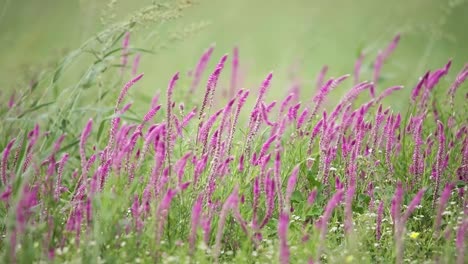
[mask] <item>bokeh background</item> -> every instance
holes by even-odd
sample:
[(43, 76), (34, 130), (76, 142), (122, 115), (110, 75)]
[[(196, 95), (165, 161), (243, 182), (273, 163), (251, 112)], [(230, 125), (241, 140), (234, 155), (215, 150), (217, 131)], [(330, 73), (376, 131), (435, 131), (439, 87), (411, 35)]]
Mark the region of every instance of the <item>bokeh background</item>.
[[(378, 50), (384, 48), (396, 33), (402, 33), (402, 38), (399, 46), (383, 69), (383, 87), (398, 84), (405, 84), (407, 94), (424, 70), (441, 67), (453, 57), (453, 69), (448, 77), (452, 78), (468, 60), (468, 2), (461, 0), (294, 0), (287, 1), (273, 0), (197, 0), (192, 2), (193, 6), (183, 11), (183, 17), (153, 28), (151, 25), (131, 35), (131, 46), (154, 50), (155, 54), (142, 54), (140, 70), (146, 73), (141, 90), (141, 94), (152, 95), (156, 89), (163, 89), (171, 75), (176, 71), (187, 72), (193, 68), (204, 49), (215, 42), (216, 48), (210, 65), (214, 64), (223, 53), (231, 53), (234, 46), (239, 45), (241, 67), (244, 74), (244, 86), (251, 88), (258, 86), (269, 71), (275, 71), (273, 94), (286, 91), (294, 76), (299, 76), (306, 95), (315, 89), (314, 81), (318, 71), (325, 64), (330, 67), (329, 76), (351, 73), (355, 61), (361, 51), (367, 53), (363, 77), (369, 79), (372, 75), (372, 65)], [(33, 69), (50, 66), (70, 51), (78, 47), (86, 40), (139, 8), (159, 1), (149, 0), (40, 0), (0, 0), (0, 87), (5, 93), (19, 88)], [(192, 24), (196, 30), (169, 45), (158, 47), (158, 42), (170, 36), (176, 29)]]

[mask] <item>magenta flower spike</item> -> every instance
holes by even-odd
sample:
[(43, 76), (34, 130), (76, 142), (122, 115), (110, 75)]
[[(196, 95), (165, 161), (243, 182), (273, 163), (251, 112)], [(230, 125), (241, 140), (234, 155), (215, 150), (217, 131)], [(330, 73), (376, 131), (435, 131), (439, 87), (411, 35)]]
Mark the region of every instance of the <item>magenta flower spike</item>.
[(239, 159), (238, 170), (240, 172), (244, 171), (244, 155), (242, 154)]
[(270, 147), (271, 143), (272, 143), (276, 140), (277, 136), (278, 135), (273, 135), (273, 136), (266, 140), (262, 147), (259, 155), (257, 159), (255, 164), (258, 165), (259, 165), (264, 158), (267, 153), (267, 152)]
[(221, 109), (212, 115), (200, 129), (200, 133), (198, 134), (199, 138), (198, 140), (199, 140), (204, 147), (205, 150), (206, 146), (206, 145), (209, 135), (211, 129), (215, 123), (218, 117), (223, 111), (223, 109)]
[(320, 71), (316, 79), (316, 90), (318, 91), (322, 88), (325, 77), (328, 71), (328, 66), (326, 65), (324, 65)]
[(415, 120), (416, 124), (416, 127), (414, 128), (413, 137), (415, 146), (413, 152), (412, 163), (409, 169), (412, 174), (416, 176), (416, 180), (419, 180), (422, 175), (424, 171), (424, 164), (423, 160), (421, 156), (421, 147), (423, 143), (421, 136), (422, 131), (423, 117), (420, 117)]
[(411, 100), (412, 98), (413, 102), (416, 102), (417, 98), (419, 95), (421, 90), (426, 84), (430, 74), (430, 71), (429, 71), (422, 77), (421, 77), (419, 81), (415, 87), (412, 91), (411, 96)]
[(319, 110), (323, 102), (330, 91), (331, 91), (331, 87), (334, 81), (333, 77), (332, 79), (330, 79), (318, 90), (316, 95), (312, 99), (315, 104), (314, 108), (313, 108), (311, 116), (309, 117), (308, 124), (310, 124), (315, 116)]
[(156, 244), (159, 245), (163, 234), (164, 232), (164, 226), (169, 212), (170, 206), (172, 202), (173, 199), (177, 193), (177, 191), (169, 188), (166, 193), (164, 197), (161, 201), (159, 205), (156, 213), (156, 217), (158, 220), (157, 225), (158, 225), (156, 233)]
[(318, 192), (317, 188), (315, 187), (310, 193), (308, 197), (307, 202), (309, 206), (313, 206), (312, 205), (315, 201), (317, 196), (317, 192)]
[(191, 120), (195, 117), (197, 108), (195, 106), (182, 120), (181, 125), (180, 123), (180, 128), (182, 129), (186, 127)]
[(282, 102), (280, 107), (279, 116), (282, 116), (284, 112), (293, 98), (294, 94), (290, 93)]
[(273, 74), (272, 72), (267, 75), (267, 76), (260, 87), (259, 94), (256, 101), (254, 108), (254, 109), (258, 108), (260, 104), (263, 100), (268, 88), (269, 88), (271, 80), (273, 76)]
[(237, 98), (232, 98), (228, 103), (223, 110), (223, 113), (220, 125), (219, 126), (219, 133), (215, 148), (215, 155), (214, 159), (216, 159), (215, 161), (215, 165), (219, 165), (216, 163), (218, 162), (223, 158), (221, 155), (221, 148), (224, 129), (227, 123), (230, 116), (232, 107), (236, 99)]
[(238, 186), (235, 186), (234, 189), (231, 194), (226, 200), (221, 210), (219, 218), (218, 227), (216, 235), (215, 244), (213, 248), (213, 256), (216, 260), (218, 258), (221, 247), (221, 241), (224, 227), (229, 211), (230, 211), (237, 207), (238, 201), (239, 203), (238, 190)]
[(442, 175), (444, 170), (445, 148), (446, 139), (444, 131), (444, 127), (442, 123), (439, 121), (437, 121), (438, 147), (439, 145), (437, 153), (436, 160), (433, 167), (433, 178), (435, 181), (434, 193), (432, 206), (435, 208), (435, 204), (438, 196), (439, 187), (441, 178)]
[[(322, 127), (325, 127), (326, 123), (326, 119), (322, 118), (321, 120), (317, 122), (317, 123), (313, 129), (311, 134), (310, 137), (308, 148), (308, 155), (311, 155), (312, 151), (313, 144), (316, 137), (320, 132), (321, 131), (323, 130)], [(326, 115), (326, 112), (324, 112), (324, 115)]]
[[(378, 81), (380, 76), (381, 69), (385, 59), (384, 57), (384, 53), (381, 51), (379, 51), (375, 60), (374, 64), (373, 83), (376, 84), (377, 84)], [(375, 86), (371, 86), (370, 89), (370, 94), (372, 98), (375, 98)]]
[(279, 209), (284, 208), (284, 202), (282, 192), (282, 184), (280, 172), (281, 166), (281, 155), (279, 150), (276, 150), (276, 155), (274, 163), (274, 180), (276, 184), (277, 193), (278, 197)]
[(376, 102), (379, 103), (385, 98), (392, 94), (394, 92), (402, 89), (404, 87), (402, 86), (392, 86), (383, 91), (378, 97)]
[(440, 197), (438, 204), (437, 215), (435, 219), (434, 226), (434, 228), (437, 234), (439, 234), (442, 221), (442, 214), (445, 209), (446, 206), (449, 199), (450, 199), (451, 193), (454, 187), (454, 184), (450, 183), (448, 183), (445, 187)]
[(137, 74), (140, 62), (141, 56), (141, 54), (136, 54), (133, 61), (132, 70), (132, 75), (135, 76)]
[(128, 53), (129, 46), (130, 32), (127, 31), (124, 36), (123, 40), (122, 41), (122, 73), (123, 73), (128, 62)]
[[(321, 218), (320, 219), (320, 224), (319, 228), (320, 232), (319, 239), (320, 237), (320, 241), (325, 241), (327, 232), (328, 230), (328, 222), (331, 216), (333, 211), (341, 202), (343, 196), (344, 190), (342, 189), (336, 192), (328, 202), (323, 214)], [(319, 249), (317, 255), (320, 256), (323, 249), (323, 244), (325, 243), (320, 243)]]
[(268, 120), (268, 112), (269, 112), (267, 108), (267, 107), (263, 101), (261, 104), (260, 102), (260, 107), (262, 114), (262, 118), (265, 122), (267, 125), (271, 126), (275, 126), (275, 123), (272, 123), (272, 122)]
[(8, 102), (8, 108), (11, 109), (15, 104), (15, 99), (16, 91), (14, 91), (11, 95)]
[(450, 103), (453, 109), (453, 102), (455, 95), (456, 92), (461, 85), (461, 84), (465, 82), (465, 81), (468, 77), (468, 62), (464, 67), (458, 74), (455, 80), (450, 87), (448, 91), (448, 94), (450, 98)]
[(355, 85), (359, 83), (361, 69), (362, 65), (365, 55), (362, 51), (355, 63), (354, 68), (354, 83)]
[(122, 89), (117, 100), (117, 102), (115, 108), (114, 113), (118, 113), (119, 111), (119, 107), (122, 102), (127, 94), (130, 88), (143, 77), (144, 74), (143, 73), (138, 75), (125, 84)]
[(252, 223), (252, 227), (255, 231), (258, 227), (258, 221), (257, 217), (258, 207), (260, 195), (260, 189), (259, 176), (255, 177), (253, 187), (253, 205), (252, 203), (253, 210)]
[(393, 222), (395, 227), (399, 226), (401, 210), (401, 205), (403, 201), (403, 194), (404, 196), (403, 190), (402, 183), (398, 181), (395, 193), (391, 202), (391, 208), (390, 210)]
[(233, 97), (238, 85), (239, 81), (239, 50), (237, 46), (235, 46), (233, 50), (233, 56), (231, 74), (231, 78), (229, 94), (229, 98), (232, 98)]
[(289, 214), (285, 212), (281, 213), (280, 214), (278, 224), (278, 235), (280, 247), (279, 248), (279, 262), (282, 264), (286, 264), (290, 262), (290, 250), (288, 244), (288, 239), (287, 237), (289, 225)]
[(298, 120), (297, 118), (296, 128), (299, 132), (302, 127), (305, 121), (306, 120), (309, 113), (309, 109), (306, 107), (299, 116)]
[(197, 237), (197, 230), (200, 224), (200, 222), (202, 211), (203, 196), (199, 195), (193, 206), (192, 210), (191, 219), (191, 229), (190, 234), (188, 239), (189, 241), (190, 254), (192, 255), (194, 251)]
[(452, 63), (452, 62), (450, 59), (447, 64), (442, 68), (435, 71), (434, 72), (434, 73), (430, 75), (427, 81), (427, 89), (428, 91), (432, 91), (433, 89), (438, 83), (443, 76), (447, 75)]
[(179, 185), (182, 184), (183, 177), (186, 165), (189, 158), (191, 157), (192, 153), (190, 152), (188, 152), (180, 159), (176, 162), (175, 167), (175, 171), (178, 178), (178, 183)]
[(299, 170), (299, 166), (297, 165), (296, 165), (293, 170), (288, 180), (287, 185), (285, 196), (285, 207), (283, 210), (284, 213), (289, 212), (291, 207), (291, 200), (292, 194), (294, 190), (297, 183)]
[(414, 197), (408, 206), (403, 216), (402, 223), (400, 224), (405, 225), (410, 216), (419, 204), (421, 203), (422, 199), (423, 196), (426, 190), (426, 188), (422, 188), (422, 189), (418, 191), (418, 192)]
[(216, 67), (214, 71), (210, 76), (207, 83), (205, 95), (202, 104), (199, 114), (199, 119), (201, 123), (206, 108), (206, 112), (209, 112), (211, 108), (213, 100), (214, 94), (220, 74), (224, 67), (224, 64), (227, 59), (227, 55), (224, 55), (220, 60)]
[(171, 169), (171, 161), (170, 159), (172, 151), (172, 121), (171, 123), (172, 117), (172, 97), (174, 88), (176, 83), (179, 78), (179, 73), (177, 72), (172, 78), (168, 86), (167, 91), (167, 106), (166, 127), (167, 131), (166, 136), (166, 156), (168, 161), (169, 167), (169, 173)]
[(266, 205), (266, 212), (261, 224), (260, 225), (260, 229), (262, 229), (270, 220), (273, 214), (274, 209), (276, 185), (275, 180), (271, 179), (270, 176), (271, 172), (270, 170), (265, 178), (265, 193), (266, 197), (265, 201)]
[(288, 111), (288, 118), (290, 122), (292, 122), (296, 121), (297, 117), (298, 111), (301, 105), (301, 103), (300, 102), (295, 105), (290, 107)]
[(52, 150), (51, 156), (57, 154), (57, 153), (60, 149), (61, 145), (63, 142), (66, 136), (66, 134), (62, 134), (54, 143), (53, 148), (53, 152)]
[(158, 90), (155, 95), (153, 97), (151, 101), (151, 105), (152, 109), (154, 107), (156, 107), (156, 105), (158, 105), (160, 94), (160, 93)]
[(189, 94), (193, 94), (195, 90), (199, 84), (203, 74), (210, 59), (213, 51), (214, 49), (214, 45), (212, 45), (206, 50), (205, 50), (198, 62), (193, 75), (193, 79), (189, 90)]
[[(379, 52), (376, 59), (374, 63), (374, 68), (373, 83), (376, 85), (378, 82), (380, 77), (381, 69), (386, 59), (391, 55), (398, 44), (398, 43), (400, 39), (400, 34), (397, 34), (393, 39), (391, 42), (384, 51), (379, 51)], [(370, 89), (370, 93), (373, 99), (374, 97), (375, 99), (375, 91), (374, 93), (375, 86), (371, 86)]]

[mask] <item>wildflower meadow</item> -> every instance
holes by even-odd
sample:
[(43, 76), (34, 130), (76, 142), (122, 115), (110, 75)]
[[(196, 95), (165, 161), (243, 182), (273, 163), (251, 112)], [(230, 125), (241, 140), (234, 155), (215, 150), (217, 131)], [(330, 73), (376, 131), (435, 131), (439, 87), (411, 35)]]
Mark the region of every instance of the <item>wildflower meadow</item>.
[[(406, 35), (396, 33), (376, 54), (363, 52), (356, 57), (354, 68), (337, 76), (331, 76), (326, 65), (314, 77), (313, 85), (292, 84), (281, 92), (274, 92), (276, 70), (264, 72), (253, 87), (243, 86), (242, 45), (220, 52), (226, 55), (215, 56), (216, 45), (207, 46), (189, 73), (176, 69), (170, 76), (158, 76), (158, 70), (142, 72), (139, 63), (148, 55), (146, 50), (132, 46), (132, 23), (107, 31), (66, 55), (54, 69), (45, 71), (23, 89), (0, 96), (0, 217), (0, 257), (2, 263), (456, 263), (467, 263), (466, 243), (468, 224), (468, 115), (468, 64), (455, 69), (450, 58), (436, 68), (424, 69), (408, 88), (386, 79), (385, 86), (381, 80), (387, 65)], [(148, 100), (132, 96), (133, 91), (144, 88), (142, 81), (151, 74), (167, 80), (167, 85)], [(93, 53), (93, 62), (71, 82), (63, 78), (79, 54)], [(97, 52), (89, 52), (90, 45), (102, 45)], [(407, 107), (393, 107), (395, 98)], [(333, 93), (344, 90), (344, 96), (337, 98)], [(371, 71), (362, 71), (368, 63)]]

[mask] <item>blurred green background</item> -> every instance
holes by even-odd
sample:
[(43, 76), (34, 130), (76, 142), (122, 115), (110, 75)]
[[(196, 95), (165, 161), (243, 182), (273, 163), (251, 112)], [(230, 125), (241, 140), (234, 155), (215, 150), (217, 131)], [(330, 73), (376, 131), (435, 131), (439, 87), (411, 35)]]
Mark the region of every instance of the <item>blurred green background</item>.
[[(273, 89), (278, 92), (286, 91), (293, 71), (300, 77), (306, 94), (313, 93), (316, 74), (325, 63), (330, 67), (329, 75), (334, 76), (352, 72), (354, 63), (360, 51), (367, 53), (363, 78), (368, 79), (372, 76), (371, 66), (379, 49), (383, 49), (397, 32), (402, 34), (400, 45), (383, 69), (383, 79), (392, 78), (391, 82), (385, 83), (379, 88), (397, 84), (412, 86), (425, 70), (443, 66), (452, 57), (454, 62), (450, 77), (454, 76), (468, 60), (468, 14), (468, 1), (426, 0), (396, 0), (392, 1), (376, 0), (292, 0), (288, 1), (270, 0), (197, 0), (193, 6), (184, 11), (181, 18), (155, 28), (149, 27), (133, 34), (130, 41), (132, 46), (150, 49), (156, 47), (159, 41), (169, 36), (173, 30), (191, 24), (205, 26), (180, 40), (151, 54), (142, 54), (140, 71), (145, 72), (141, 93), (150, 96), (157, 90), (165, 87), (171, 75), (177, 71), (185, 73), (192, 69), (202, 52), (212, 43), (216, 44), (215, 52), (210, 65), (214, 64), (222, 54), (231, 52), (235, 45), (239, 45), (241, 69), (245, 74), (244, 86), (251, 88), (258, 86), (269, 71), (273, 70), (275, 74)], [(110, 24), (124, 18), (133, 11), (156, 1), (152, 0), (121, 0), (117, 1), (99, 0), (0, 0), (0, 88), (6, 93), (18, 88), (34, 68), (56, 64), (61, 57)], [(222, 86), (227, 86), (229, 73), (224, 73)]]

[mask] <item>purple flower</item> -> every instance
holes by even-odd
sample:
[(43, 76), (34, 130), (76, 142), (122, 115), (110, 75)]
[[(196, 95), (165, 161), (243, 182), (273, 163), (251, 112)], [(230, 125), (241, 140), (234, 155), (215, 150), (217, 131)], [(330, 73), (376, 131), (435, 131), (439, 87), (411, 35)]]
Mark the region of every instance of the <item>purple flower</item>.
[(206, 68), (210, 59), (212, 53), (214, 49), (214, 46), (212, 45), (203, 53), (196, 67), (191, 85), (189, 90), (189, 94), (193, 94), (201, 79), (202, 75)]
[(123, 40), (122, 41), (122, 73), (123, 73), (128, 61), (128, 55), (129, 51), (128, 51), (130, 35), (130, 32), (127, 31), (124, 36)]
[(138, 71), (138, 69), (140, 62), (141, 55), (140, 54), (136, 54), (134, 58), (133, 64), (132, 67), (132, 75), (136, 75)]
[(402, 86), (392, 86), (383, 91), (378, 97), (376, 102), (378, 103), (382, 100), (390, 95), (395, 91), (401, 90), (404, 87)]
[(164, 231), (164, 227), (169, 211), (170, 206), (173, 199), (177, 193), (177, 191), (169, 188), (166, 193), (164, 197), (161, 201), (159, 205), (156, 213), (157, 223), (156, 240), (156, 244), (159, 245), (161, 239)]
[(210, 76), (207, 83), (206, 90), (202, 105), (199, 114), (199, 119), (201, 123), (203, 117), (205, 113), (205, 109), (206, 107), (206, 112), (209, 112), (211, 108), (214, 95), (214, 92), (217, 85), (218, 80), (222, 70), (223, 70), (225, 61), (227, 60), (227, 55), (224, 55), (220, 60), (216, 67), (214, 71)]
[(237, 205), (239, 201), (238, 192), (238, 186), (236, 186), (230, 196), (228, 197), (223, 206), (220, 213), (217, 232), (216, 235), (215, 244), (213, 248), (213, 256), (216, 260), (218, 258), (221, 247), (221, 242), (224, 226), (225, 225), (227, 216), (230, 210), (233, 210)]
[(168, 86), (167, 91), (167, 108), (166, 127), (167, 131), (166, 136), (166, 145), (167, 143), (166, 152), (166, 156), (168, 160), (169, 168), (169, 172), (171, 168), (171, 162), (170, 158), (172, 151), (172, 126), (171, 122), (172, 116), (172, 96), (173, 92), (176, 82), (179, 78), (179, 73), (177, 72), (172, 78)]
[(359, 83), (360, 71), (361, 71), (362, 63), (364, 59), (365, 56), (363, 52), (361, 52), (358, 58), (355, 63), (354, 68), (354, 83), (355, 85)]
[(231, 98), (233, 97), (238, 85), (239, 79), (239, 50), (237, 46), (233, 49), (232, 72), (231, 70), (231, 73), (230, 91), (229, 96)]
[(274, 142), (277, 137), (277, 135), (274, 135), (265, 141), (265, 142), (262, 147), (257, 160), (256, 164), (258, 165), (264, 158), (267, 152), (270, 147), (271, 143)]
[(279, 261), (281, 264), (285, 264), (289, 263), (290, 253), (287, 236), (289, 225), (289, 214), (285, 212), (284, 212), (280, 214), (278, 224), (278, 235), (280, 247), (279, 250)]
[(115, 108), (114, 113), (118, 113), (120, 105), (127, 94), (129, 89), (137, 82), (142, 78), (144, 74), (143, 73), (135, 77), (124, 85), (119, 95)]
[(295, 188), (297, 181), (299, 169), (299, 167), (300, 166), (296, 165), (293, 170), (288, 180), (285, 197), (285, 206), (286, 206), (283, 210), (283, 212), (289, 212), (289, 211), (291, 207), (291, 200), (292, 194)]
[(414, 197), (408, 206), (407, 210), (406, 210), (402, 220), (402, 225), (406, 225), (405, 224), (409, 218), (409, 217), (420, 203), (421, 203), (422, 198), (426, 190), (426, 188), (422, 188), (422, 189), (418, 191), (418, 192)]
[(323, 245), (326, 238), (326, 236), (328, 228), (328, 222), (331, 216), (333, 211), (340, 203), (342, 199), (344, 191), (345, 190), (341, 189), (336, 192), (328, 202), (323, 214), (320, 219), (320, 226), (319, 224), (320, 235), (319, 237), (322, 242), (319, 247), (318, 254), (316, 255), (320, 256), (323, 249)]
[(417, 97), (418, 97), (421, 90), (424, 85), (426, 85), (426, 83), (430, 74), (430, 71), (429, 71), (422, 77), (421, 77), (419, 81), (415, 87), (412, 91), (411, 96), (411, 100), (412, 98), (413, 102), (416, 102)]
[(464, 67), (458, 74), (455, 80), (450, 87), (448, 91), (448, 95), (450, 96), (450, 102), (453, 109), (453, 101), (457, 90), (461, 85), (468, 77), (468, 62)]
[(306, 119), (309, 113), (309, 109), (308, 108), (304, 108), (303, 112), (301, 114), (297, 120), (296, 129), (300, 131), (300, 130)]
[(436, 233), (439, 233), (441, 224), (442, 216), (442, 214), (445, 209), (447, 203), (450, 198), (451, 194), (452, 189), (453, 191), (454, 185), (455, 184), (449, 183), (445, 186), (445, 187), (443, 191), (439, 200), (439, 205), (437, 211), (437, 215), (435, 221), (434, 228), (436, 231)]
[(314, 188), (310, 193), (308, 197), (307, 202), (309, 206), (313, 206), (312, 205), (316, 199), (317, 195), (317, 188)]
[[(400, 39), (400, 35), (398, 33), (393, 39), (389, 45), (387, 47), (385, 51), (379, 51), (379, 52), (375, 61), (374, 66), (374, 70), (373, 81), (374, 85), (377, 85), (380, 75), (383, 64), (388, 57), (389, 57), (396, 47)], [(375, 86), (371, 86), (370, 89), (370, 93), (373, 99), (375, 97), (375, 93), (374, 90)]]
[(232, 146), (232, 142), (238, 121), (240, 113), (240, 111), (244, 105), (250, 92), (249, 90), (243, 91), (241, 88), (238, 93), (237, 97), (239, 98), (238, 100), (236, 109), (233, 121), (229, 132), (229, 136), (227, 146), (227, 155), (230, 155), (231, 148)]
[(402, 183), (398, 181), (395, 193), (391, 202), (391, 210), (390, 210), (394, 225), (394, 226), (398, 226), (400, 220), (400, 216), (401, 212), (400, 212), (404, 194), (403, 192)]
[(197, 236), (197, 229), (200, 224), (200, 219), (202, 211), (202, 201), (203, 203), (202, 195), (199, 195), (193, 206), (192, 210), (191, 219), (191, 229), (189, 237), (189, 241), (190, 253), (192, 255), (195, 248), (195, 244)]
[(444, 165), (445, 153), (445, 141), (446, 141), (443, 124), (439, 121), (438, 120), (437, 125), (438, 143), (439, 147), (437, 153), (436, 161), (435, 162), (433, 168), (433, 175), (432, 175), (435, 182), (433, 201), (432, 207), (435, 208), (435, 203), (437, 199), (438, 195), (438, 191), (442, 174), (443, 174), (444, 168), (443, 163)]
[(328, 70), (328, 66), (326, 65), (324, 65), (318, 75), (316, 79), (316, 89), (319, 90), (322, 88), (324, 79), (326, 75)]

